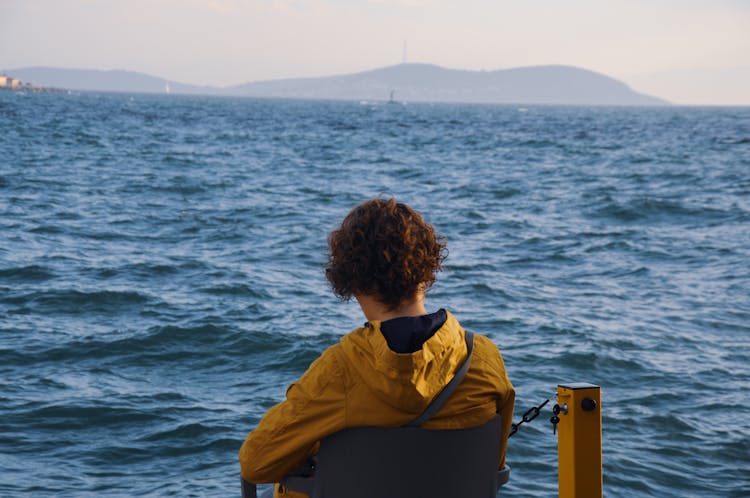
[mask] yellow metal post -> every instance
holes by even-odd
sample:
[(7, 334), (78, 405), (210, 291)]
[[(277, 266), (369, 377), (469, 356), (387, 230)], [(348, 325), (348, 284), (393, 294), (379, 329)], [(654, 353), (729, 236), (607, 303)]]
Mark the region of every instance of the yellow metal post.
[(558, 470), (559, 498), (601, 498), (603, 494), (602, 471), (602, 427), (600, 386), (585, 383), (573, 383), (558, 386), (557, 391), (558, 404), (560, 408), (558, 430)]

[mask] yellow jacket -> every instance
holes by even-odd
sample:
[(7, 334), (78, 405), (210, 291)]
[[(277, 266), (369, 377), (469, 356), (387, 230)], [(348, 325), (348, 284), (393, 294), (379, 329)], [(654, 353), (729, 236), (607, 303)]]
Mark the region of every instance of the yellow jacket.
[[(446, 322), (423, 345), (422, 349), (408, 355), (392, 352), (380, 330), (380, 322), (374, 321), (344, 336), (339, 343), (327, 349), (287, 391), (286, 399), (269, 410), (241, 447), (239, 455), (242, 476), (247, 482), (258, 483), (279, 482), (283, 477), (317, 451), (317, 443), (326, 436), (348, 427), (359, 426), (401, 426), (416, 418), (449, 381), (465, 359), (467, 353), (463, 328), (449, 311)], [(484, 336), (475, 335), (474, 349), (469, 371), (454, 393), (433, 418), (422, 426), (429, 429), (465, 428), (483, 424), (497, 413), (501, 414), (503, 426), (499, 466), (504, 466), (507, 440), (512, 421), (515, 393), (507, 375), (501, 355), (494, 343)]]

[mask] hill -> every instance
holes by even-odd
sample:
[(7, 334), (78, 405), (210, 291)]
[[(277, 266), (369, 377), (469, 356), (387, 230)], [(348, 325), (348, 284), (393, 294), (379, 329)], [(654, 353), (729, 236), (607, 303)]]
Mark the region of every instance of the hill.
[(449, 69), (429, 64), (402, 64), (346, 75), (312, 78), (287, 79), (255, 82), (225, 88), (187, 85), (140, 73), (125, 71), (107, 71), (43, 68), (24, 68), (6, 71), (11, 75), (34, 84), (79, 90), (130, 92), (164, 93), (168, 83), (171, 93), (308, 99), (367, 100), (377, 101), (388, 100), (392, 90), (398, 101), (580, 105), (668, 105), (665, 100), (635, 92), (624, 83), (608, 76), (588, 70), (569, 66), (538, 66), (488, 71), (470, 71)]
[(366, 100), (384, 100), (389, 98), (390, 91), (394, 90), (397, 100), (416, 102), (449, 102), (584, 105), (666, 105), (667, 101), (635, 92), (624, 83), (600, 73), (568, 66), (539, 66), (490, 71), (469, 71), (448, 69), (429, 64), (404, 64), (348, 75), (317, 78), (291, 79), (250, 83), (230, 88), (231, 93), (240, 95), (286, 98)]

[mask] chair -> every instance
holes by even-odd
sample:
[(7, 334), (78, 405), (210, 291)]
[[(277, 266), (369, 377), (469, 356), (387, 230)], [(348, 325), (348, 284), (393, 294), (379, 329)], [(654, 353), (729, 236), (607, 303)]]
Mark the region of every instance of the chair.
[[(323, 439), (316, 460), (314, 478), (295, 475), (285, 476), (280, 485), (308, 494), (312, 498), (496, 498), (498, 488), (509, 481), (510, 469), (506, 467), (497, 471), (501, 425), (497, 415), (487, 423), (473, 428), (449, 430), (430, 430), (419, 427), (384, 428), (380, 427), (360, 427), (345, 429)], [(242, 480), (243, 498), (252, 498), (256, 496), (255, 486)], [(269, 498), (273, 496), (272, 490), (267, 490), (260, 498)]]
[(509, 479), (509, 468), (498, 473), (500, 430), (500, 416), (496, 417), (483, 425), (467, 429), (447, 430), (431, 430), (415, 427), (384, 428), (380, 427), (359, 427), (344, 430), (322, 439), (311, 498), (495, 498), (499, 487)]

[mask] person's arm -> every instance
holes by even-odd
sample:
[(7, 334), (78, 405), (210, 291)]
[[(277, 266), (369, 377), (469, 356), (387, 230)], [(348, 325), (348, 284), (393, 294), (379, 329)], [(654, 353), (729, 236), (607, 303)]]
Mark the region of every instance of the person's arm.
[(242, 479), (252, 483), (263, 483), (278, 482), (313, 453), (317, 442), (324, 437), (345, 427), (345, 404), (346, 396), (344, 374), (337, 360), (334, 346), (325, 351), (309, 368), (305, 374), (287, 390), (286, 400), (272, 407), (262, 419), (256, 429), (250, 432), (239, 453)]
[(498, 412), (501, 416), (501, 430), (500, 445), (499, 464), (498, 468), (502, 469), (505, 465), (508, 438), (509, 436), (513, 420), (515, 396), (515, 392), (513, 387), (504, 371), (504, 383), (507, 387), (504, 392), (502, 397), (498, 401)]
[(492, 377), (495, 382), (495, 389), (498, 396), (497, 401), (497, 412), (501, 417), (501, 431), (499, 461), (499, 470), (505, 466), (506, 460), (507, 443), (513, 421), (515, 398), (515, 390), (508, 376), (502, 356), (497, 346), (493, 344), (493, 354), (494, 358), (491, 363), (493, 368)]

